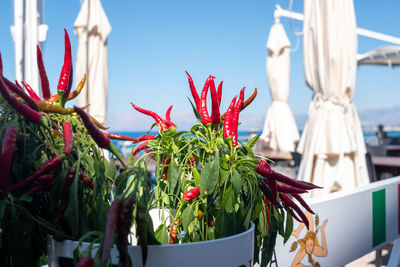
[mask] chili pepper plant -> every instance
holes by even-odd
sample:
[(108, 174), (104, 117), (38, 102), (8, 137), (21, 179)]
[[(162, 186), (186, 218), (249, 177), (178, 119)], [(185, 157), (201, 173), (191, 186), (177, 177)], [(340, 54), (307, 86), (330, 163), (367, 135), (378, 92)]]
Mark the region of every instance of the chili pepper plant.
[(68, 35), (65, 31), (65, 57), (56, 94), (52, 97), (39, 46), (38, 50), (38, 63), (43, 99), (40, 98), (28, 84), (21, 81), (28, 93), (16, 82), (12, 82), (3, 76), (3, 67), (0, 56), (0, 208), (0, 266), (42, 266), (47, 260), (47, 235), (51, 235), (58, 240), (70, 239), (77, 240), (86, 235), (91, 235), (93, 241), (104, 233), (106, 215), (111, 203), (110, 197), (115, 179), (120, 176), (128, 175), (129, 170), (118, 172), (113, 161), (109, 161), (105, 158), (103, 148), (111, 150), (117, 157), (121, 157), (108, 138), (98, 128), (84, 110), (78, 107), (65, 107), (68, 102), (79, 94), (85, 82), (85, 76), (74, 92), (70, 93), (72, 82), (72, 60)]
[[(0, 266), (37, 266), (46, 262), (47, 249), (46, 244), (48, 234), (58, 241), (68, 239), (82, 242), (103, 243), (94, 256), (90, 247), (85, 251), (75, 250), (73, 264), (80, 266), (110, 266), (109, 255), (114, 243), (117, 247), (121, 266), (133, 265), (127, 253), (128, 238), (134, 225), (137, 244), (141, 246), (143, 266), (146, 262), (148, 245), (198, 242), (234, 235), (249, 229), (251, 222), (255, 224), (255, 250), (254, 260), (258, 261), (259, 252), (263, 255), (261, 265), (265, 266), (271, 258), (277, 234), (283, 235), (285, 242), (292, 232), (293, 218), (308, 224), (307, 219), (299, 205), (312, 212), (300, 195), (318, 186), (294, 180), (272, 170), (264, 158), (254, 154), (252, 148), (257, 143), (258, 135), (245, 143), (238, 138), (239, 113), (254, 100), (257, 90), (245, 101), (245, 87), (232, 99), (226, 112), (221, 112), (222, 92), (222, 82), (216, 87), (214, 77), (209, 75), (199, 95), (191, 77), (187, 72), (188, 80), (194, 104), (189, 99), (197, 121), (188, 131), (179, 130), (171, 118), (172, 106), (167, 107), (165, 118), (136, 104), (130, 103), (136, 111), (152, 117), (159, 130), (155, 135), (148, 134), (135, 138), (104, 132), (107, 128), (85, 112), (85, 107), (66, 107), (82, 90), (86, 77), (80, 82), (75, 90), (71, 92), (73, 75), (71, 47), (66, 30), (64, 59), (56, 94), (52, 95), (40, 49), (36, 48), (43, 100), (26, 82), (21, 81), (25, 89), (16, 81), (12, 82), (3, 76), (3, 66), (0, 60)], [(125, 165), (120, 154), (109, 139), (128, 140), (136, 144), (129, 157), (129, 166)], [(155, 228), (148, 212), (152, 209), (159, 209), (161, 213), (161, 224)], [(121, 168), (117, 169), (113, 160), (108, 161), (104, 155), (106, 149), (120, 161)], [(155, 162), (155, 182), (149, 177), (147, 169), (151, 161)], [(211, 98), (211, 116), (208, 111), (207, 97), (209, 90)]]
[[(318, 187), (311, 184), (300, 182), (273, 171), (265, 158), (254, 154), (252, 149), (257, 141), (258, 135), (245, 143), (238, 138), (239, 113), (251, 103), (257, 94), (257, 89), (245, 102), (245, 88), (241, 89), (238, 96), (233, 97), (226, 112), (220, 110), (222, 98), (222, 81), (216, 89), (213, 75), (208, 77), (199, 95), (191, 77), (187, 72), (190, 90), (195, 104), (190, 101), (197, 122), (187, 131), (180, 131), (171, 120), (171, 106), (167, 111), (164, 119), (156, 113), (131, 103), (132, 107), (137, 111), (153, 118), (159, 130), (157, 135), (145, 135), (136, 139), (137, 146), (133, 150), (130, 156), (130, 162), (132, 166), (144, 165), (151, 160), (156, 161), (155, 184), (149, 191), (150, 201), (147, 205), (147, 209), (161, 209), (161, 222), (154, 234), (157, 243), (165, 244), (184, 243), (211, 240), (237, 234), (249, 229), (251, 222), (255, 223), (255, 250), (254, 261), (258, 261), (260, 251), (262, 255), (262, 266), (266, 266), (271, 258), (277, 234), (283, 235), (285, 243), (292, 232), (294, 218), (308, 225), (307, 219), (299, 206), (303, 206), (312, 212), (299, 194)], [(210, 90), (212, 114), (210, 115), (207, 108), (207, 95)], [(135, 180), (127, 180), (127, 187), (134, 187)], [(124, 188), (117, 193), (124, 195)], [(292, 195), (299, 205), (290, 199)]]

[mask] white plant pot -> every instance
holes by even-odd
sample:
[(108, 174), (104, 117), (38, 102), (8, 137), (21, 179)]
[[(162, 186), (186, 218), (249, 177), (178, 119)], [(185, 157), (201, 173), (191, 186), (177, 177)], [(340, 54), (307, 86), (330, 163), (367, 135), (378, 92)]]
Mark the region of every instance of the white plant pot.
[[(251, 224), (251, 228), (242, 233), (229, 237), (208, 241), (181, 244), (163, 245), (152, 245), (148, 246), (148, 253), (146, 267), (165, 267), (188, 266), (194, 267), (213, 266), (245, 267), (252, 266), (253, 261), (254, 241), (254, 224)], [(56, 241), (49, 235), (48, 245), (49, 253), (48, 257), (49, 267), (58, 267), (58, 259), (61, 257), (71, 259), (73, 258), (73, 250), (78, 246), (78, 242), (68, 240), (61, 242)], [(141, 250), (140, 246), (128, 246), (128, 252), (134, 266), (143, 267), (142, 263)], [(119, 261), (119, 254), (115, 244), (111, 251), (111, 262), (116, 265)], [(91, 243), (83, 242), (79, 249), (84, 252)], [(101, 244), (95, 244), (92, 248), (92, 256), (96, 253)]]

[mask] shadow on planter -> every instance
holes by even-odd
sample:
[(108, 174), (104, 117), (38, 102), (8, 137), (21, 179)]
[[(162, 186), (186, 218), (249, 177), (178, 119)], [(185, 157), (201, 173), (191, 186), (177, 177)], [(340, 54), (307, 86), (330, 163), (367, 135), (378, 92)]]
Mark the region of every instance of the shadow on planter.
[[(180, 244), (149, 246), (146, 267), (157, 267), (162, 266), (166, 267), (173, 266), (183, 266), (189, 263), (190, 267), (211, 266), (222, 266), (243, 267), (252, 266), (253, 261), (254, 241), (254, 224), (252, 223), (250, 229), (244, 232), (234, 236), (208, 241)], [(59, 267), (59, 258), (73, 259), (73, 250), (78, 246), (78, 242), (68, 240), (59, 242), (49, 236), (48, 241), (49, 257), (48, 255), (49, 267)], [(132, 261), (133, 266), (142, 267), (141, 248), (138, 246), (128, 246), (128, 252)], [(117, 264), (119, 261), (119, 254), (115, 244), (110, 254), (112, 264)], [(91, 243), (83, 242), (79, 248), (82, 251), (86, 250)], [(101, 244), (93, 245), (92, 254), (94, 256)]]

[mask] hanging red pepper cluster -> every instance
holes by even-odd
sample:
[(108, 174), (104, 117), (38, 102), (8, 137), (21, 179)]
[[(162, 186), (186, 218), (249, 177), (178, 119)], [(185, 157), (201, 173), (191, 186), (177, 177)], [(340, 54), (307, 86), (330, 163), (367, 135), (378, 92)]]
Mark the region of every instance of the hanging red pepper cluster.
[(294, 203), (288, 195), (290, 195), (294, 198), (308, 211), (313, 214), (315, 213), (311, 209), (299, 194), (306, 193), (310, 190), (314, 189), (321, 188), (313, 184), (295, 180), (276, 172), (272, 170), (269, 164), (263, 160), (260, 159), (256, 168), (256, 172), (263, 177), (263, 181), (259, 183), (260, 188), (265, 195), (272, 194), (272, 204), (278, 208), (277, 200), (278, 192), (281, 205), (285, 207), (285, 208), (297, 221), (302, 222), (309, 228), (309, 223), (307, 218), (298, 205)]

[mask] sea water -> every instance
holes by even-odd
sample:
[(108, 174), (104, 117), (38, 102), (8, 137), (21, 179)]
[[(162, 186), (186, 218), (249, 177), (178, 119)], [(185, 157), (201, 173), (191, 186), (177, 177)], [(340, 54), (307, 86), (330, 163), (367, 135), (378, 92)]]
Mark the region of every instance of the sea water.
[[(121, 152), (124, 156), (128, 156), (132, 149), (135, 145), (128, 141), (113, 140), (113, 142)], [(159, 132), (132, 131), (125, 131), (121, 132), (115, 132), (115, 133), (135, 138), (145, 134), (149, 134), (151, 135), (156, 134)], [(377, 141), (376, 132), (366, 131), (367, 132), (363, 132), (365, 143), (371, 145), (376, 145)], [(238, 134), (238, 138), (244, 142), (249, 139), (248, 138), (251, 132), (247, 131), (239, 131)], [(400, 137), (400, 132), (387, 132), (387, 136), (390, 137)], [(259, 131), (254, 133), (258, 134), (260, 134), (263, 132)], [(300, 130), (299, 133), (302, 134), (302, 130)]]

